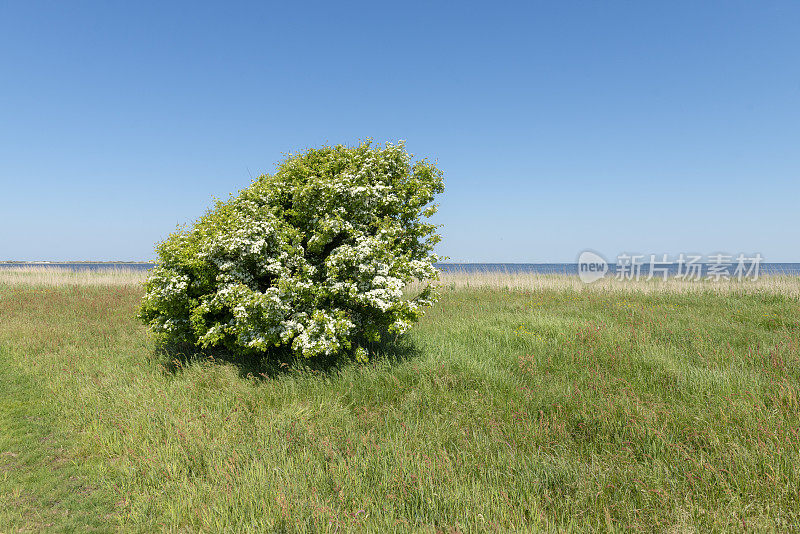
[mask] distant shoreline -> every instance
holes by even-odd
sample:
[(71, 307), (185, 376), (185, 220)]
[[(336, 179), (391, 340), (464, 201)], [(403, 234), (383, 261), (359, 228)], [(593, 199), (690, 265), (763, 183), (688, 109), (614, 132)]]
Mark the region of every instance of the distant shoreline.
[[(437, 263), (433, 265), (440, 273), (467, 274), (515, 274), (520, 275), (529, 274), (579, 276), (579, 267), (578, 263)], [(67, 262), (45, 261), (0, 261), (0, 270), (17, 269), (69, 269), (78, 271), (89, 270), (125, 270), (148, 271), (158, 266), (158, 262), (84, 261)], [(800, 263), (776, 263), (766, 262), (759, 265), (758, 275), (779, 275), (800, 276)], [(677, 264), (672, 264), (666, 267), (666, 272), (657, 271), (654, 276), (675, 276), (681, 274)], [(697, 264), (698, 270), (696, 276), (708, 275), (713, 265), (708, 263)], [(649, 265), (643, 264), (637, 270), (637, 276), (648, 277)], [(735, 264), (729, 264), (723, 271), (729, 276), (735, 276)], [(619, 267), (613, 264), (608, 266), (608, 274), (613, 277), (617, 274)]]
[(156, 262), (152, 261), (90, 261), (86, 260), (72, 261), (74, 260), (56, 261), (43, 260), (35, 261), (26, 261), (6, 260), (4, 261), (0, 261), (0, 264), (12, 264), (17, 265), (34, 264), (38, 265), (45, 264), (133, 264), (138, 265), (147, 264), (151, 264), (155, 265)]

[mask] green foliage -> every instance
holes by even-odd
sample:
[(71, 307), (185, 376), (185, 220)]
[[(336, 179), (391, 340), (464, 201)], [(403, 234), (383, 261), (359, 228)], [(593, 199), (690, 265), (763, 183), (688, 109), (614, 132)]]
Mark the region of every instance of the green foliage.
[(302, 358), (326, 358), (347, 353), (362, 359), (368, 358), (365, 347), (386, 332), (404, 332), (434, 300), (430, 285), (410, 299), (402, 291), (410, 281), (435, 278), (433, 246), (439, 241), (435, 225), (425, 221), (435, 212), (434, 196), (443, 191), (442, 172), (425, 160), (413, 162), (402, 143), (376, 148), (367, 141), (356, 147), (324, 147), (286, 158), (274, 175), (261, 175), (237, 196), (218, 204), (191, 227), (176, 231), (158, 246), (159, 263), (148, 279), (139, 317), (170, 342), (222, 348), (235, 353), (265, 353), (282, 349)]

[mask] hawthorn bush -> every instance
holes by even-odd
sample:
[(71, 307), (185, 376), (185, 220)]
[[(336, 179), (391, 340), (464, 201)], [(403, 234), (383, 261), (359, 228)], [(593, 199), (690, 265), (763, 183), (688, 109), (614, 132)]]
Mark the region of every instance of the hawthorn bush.
[(425, 221), (435, 212), (434, 196), (443, 191), (442, 173), (425, 159), (413, 162), (403, 143), (377, 148), (367, 141), (356, 147), (326, 146), (289, 157), (280, 164), (275, 175), (262, 175), (228, 201), (220, 201), (190, 227), (180, 228), (157, 246), (159, 261), (147, 279), (139, 317), (168, 342), (226, 349), (236, 354), (267, 354), (280, 350), (304, 358), (327, 358), (349, 355), (362, 360), (368, 358), (366, 346), (388, 332), (404, 332), (434, 300), (430, 284), (414, 297), (404, 295), (403, 287), (413, 280), (435, 279), (433, 246), (439, 241), (435, 225)]

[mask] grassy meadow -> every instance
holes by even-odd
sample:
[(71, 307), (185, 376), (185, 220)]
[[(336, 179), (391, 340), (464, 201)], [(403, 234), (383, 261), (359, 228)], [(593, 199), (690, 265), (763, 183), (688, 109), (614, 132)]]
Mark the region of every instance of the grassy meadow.
[(527, 275), (443, 275), (441, 299), (403, 341), (383, 349), (371, 363), (321, 371), (289, 365), (276, 373), (254, 361), (244, 364), (200, 356), (174, 357), (161, 352), (136, 318), (142, 272), (66, 273), (0, 270), (0, 532), (37, 531), (311, 532), (656, 531), (788, 531), (800, 526), (800, 278), (771, 277), (752, 282), (718, 284), (603, 281), (587, 286), (566, 277)]

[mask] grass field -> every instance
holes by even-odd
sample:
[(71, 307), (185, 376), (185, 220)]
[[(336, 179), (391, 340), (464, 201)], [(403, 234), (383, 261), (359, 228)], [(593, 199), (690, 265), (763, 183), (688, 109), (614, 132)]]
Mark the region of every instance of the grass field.
[(580, 285), (559, 277), (445, 276), (441, 299), (404, 341), (365, 366), (348, 365), (326, 372), (295, 368), (261, 377), (258, 364), (241, 365), (202, 357), (169, 360), (135, 319), (141, 273), (118, 273), (102, 278), (37, 272), (0, 273), (0, 531), (153, 531), (208, 532), (303, 531), (449, 532), (565, 530), (724, 531), (787, 531), (800, 524), (800, 279), (783, 278), (720, 286), (660, 283)]

